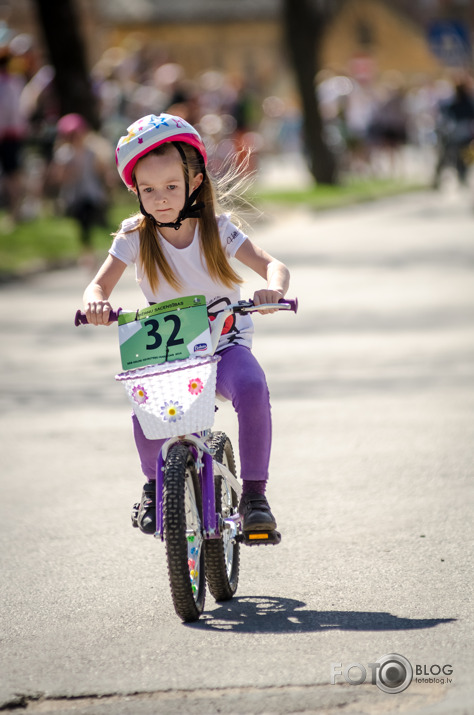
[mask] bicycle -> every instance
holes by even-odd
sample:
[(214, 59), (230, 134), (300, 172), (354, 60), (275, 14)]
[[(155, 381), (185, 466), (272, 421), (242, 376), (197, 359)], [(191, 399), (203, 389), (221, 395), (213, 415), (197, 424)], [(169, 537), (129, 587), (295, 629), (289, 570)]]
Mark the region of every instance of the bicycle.
[[(242, 488), (237, 478), (232, 443), (224, 432), (211, 432), (215, 412), (217, 363), (220, 358), (215, 352), (226, 319), (234, 313), (247, 313), (269, 308), (297, 312), (298, 301), (282, 299), (278, 304), (254, 305), (252, 301), (242, 301), (228, 306), (217, 314), (212, 325), (208, 319), (204, 296), (192, 296), (129, 313), (119, 310), (110, 314), (109, 321), (118, 321), (121, 330), (122, 367), (129, 368), (115, 377), (123, 383), (146, 437), (166, 439), (158, 457), (156, 472), (156, 538), (165, 542), (171, 595), (176, 614), (185, 622), (197, 621), (205, 608), (206, 583), (216, 602), (230, 600), (237, 591), (240, 568), (240, 545), (280, 544), (281, 534), (277, 531), (244, 532), (238, 508)], [(86, 315), (77, 310), (75, 326), (87, 323)], [(138, 505), (132, 509), (132, 524), (137, 527)], [(187, 354), (190, 348), (207, 353), (199, 357)], [(190, 342), (186, 331), (191, 324), (194, 337)], [(200, 307), (200, 313), (187, 310)], [(123, 346), (130, 343), (126, 351)]]

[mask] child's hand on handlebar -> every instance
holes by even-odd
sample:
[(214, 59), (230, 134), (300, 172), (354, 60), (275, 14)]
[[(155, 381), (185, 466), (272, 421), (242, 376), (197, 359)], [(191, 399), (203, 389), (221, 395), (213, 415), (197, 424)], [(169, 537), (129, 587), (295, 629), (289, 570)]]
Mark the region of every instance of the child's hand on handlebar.
[[(271, 303), (278, 303), (284, 296), (282, 292), (268, 289), (261, 289), (254, 293), (253, 301), (256, 306)], [(269, 308), (267, 309), (257, 311), (261, 314), (264, 314), (277, 312), (278, 309), (274, 308), (274, 309)]]
[(85, 312), (89, 324), (96, 325), (104, 325), (106, 326), (112, 324), (109, 320), (109, 314), (112, 309), (111, 304), (107, 301), (98, 301), (94, 302), (91, 302), (85, 305)]

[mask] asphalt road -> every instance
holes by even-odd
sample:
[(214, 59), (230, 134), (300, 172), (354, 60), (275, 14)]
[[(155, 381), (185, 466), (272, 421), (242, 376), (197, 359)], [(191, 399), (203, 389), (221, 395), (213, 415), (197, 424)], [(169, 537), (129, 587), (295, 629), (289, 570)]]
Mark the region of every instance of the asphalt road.
[[(171, 606), (163, 544), (130, 528), (129, 507), (140, 496), (142, 483), (130, 430), (129, 410), (124, 391), (113, 379), (119, 368), (115, 329), (73, 328), (72, 319), (89, 276), (80, 268), (42, 275), (0, 288), (1, 370), (1, 481), (0, 528), (2, 568), (0, 585), (1, 633), (0, 707), (8, 712), (123, 715), (176, 714), (399, 713), (466, 715), (474, 712), (472, 628), (472, 478), (474, 450), (474, 215), (469, 195), (424, 193), (322, 214), (299, 212), (277, 216), (256, 228), (254, 240), (289, 264), (292, 274), (291, 295), (300, 298), (300, 313), (256, 317), (255, 351), (266, 370), (272, 394), (274, 437), (269, 498), (284, 538), (279, 547), (243, 548), (239, 591), (233, 602), (217, 605), (208, 594), (205, 614), (198, 624), (183, 626)], [(410, 661), (414, 680), (404, 692), (388, 694), (371, 682), (371, 664), (394, 652)], [(117, 292), (114, 303), (129, 308), (144, 304), (131, 275)], [(236, 426), (230, 406), (220, 410), (216, 424), (236, 439)]]

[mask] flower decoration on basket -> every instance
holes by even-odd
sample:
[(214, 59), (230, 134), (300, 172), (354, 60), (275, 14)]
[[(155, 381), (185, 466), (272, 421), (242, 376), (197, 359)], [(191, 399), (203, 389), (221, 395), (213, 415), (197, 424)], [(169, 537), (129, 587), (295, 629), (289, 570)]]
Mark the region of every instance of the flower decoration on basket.
[(147, 402), (148, 396), (146, 391), (141, 385), (137, 385), (133, 387), (132, 393), (132, 397), (136, 403), (141, 404)]
[(202, 391), (204, 387), (202, 380), (199, 378), (194, 378), (189, 381), (188, 387), (188, 391), (193, 395), (199, 395)]
[(171, 400), (168, 400), (162, 405), (160, 409), (161, 415), (164, 421), (175, 422), (181, 419), (184, 413), (183, 408), (179, 403)]

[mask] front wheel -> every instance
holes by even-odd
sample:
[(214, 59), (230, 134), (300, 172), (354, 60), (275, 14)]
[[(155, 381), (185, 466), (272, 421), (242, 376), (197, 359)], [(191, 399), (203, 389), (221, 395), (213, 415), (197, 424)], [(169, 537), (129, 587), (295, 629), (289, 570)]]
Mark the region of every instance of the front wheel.
[[(236, 592), (238, 584), (240, 563), (240, 544), (233, 539), (228, 529), (224, 529), (221, 538), (205, 540), (205, 547), (206, 577), (210, 591), (216, 601), (223, 601), (230, 600)], [(238, 498), (236, 493), (220, 474), (214, 475), (216, 510), (224, 519), (238, 512)], [(212, 435), (212, 439), (209, 446), (215, 451), (213, 460), (227, 467), (231, 473), (235, 475), (235, 462), (231, 442), (223, 432), (217, 432)]]
[(202, 525), (202, 501), (199, 481), (192, 454), (184, 444), (177, 444), (170, 451), (165, 464), (164, 475), (163, 508), (164, 533), (166, 546), (169, 578), (173, 603), (177, 614), (185, 623), (198, 620), (204, 608), (205, 594), (205, 576)]

